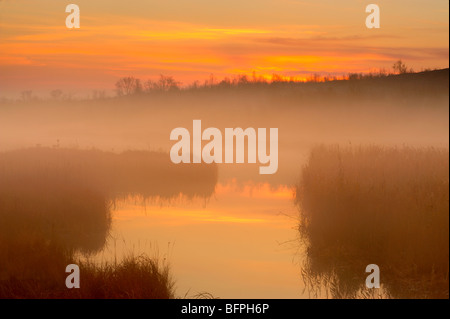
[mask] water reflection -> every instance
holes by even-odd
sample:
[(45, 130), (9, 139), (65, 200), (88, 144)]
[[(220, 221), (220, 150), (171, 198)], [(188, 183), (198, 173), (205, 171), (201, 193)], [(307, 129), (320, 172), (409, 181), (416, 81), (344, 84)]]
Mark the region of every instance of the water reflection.
[(178, 200), (165, 205), (148, 203), (144, 207), (140, 198), (131, 197), (117, 204), (117, 209), (112, 212), (113, 226), (111, 239), (103, 251), (93, 258), (98, 262), (123, 258), (131, 252), (152, 252), (155, 247), (159, 247), (159, 253), (169, 259), (176, 280), (177, 294), (191, 296), (204, 291), (221, 298), (302, 298), (302, 285), (299, 269), (293, 261), (293, 245), (285, 244), (298, 237), (295, 230), (297, 210), (293, 202), (293, 190), (286, 185), (272, 186), (266, 183), (240, 183), (234, 179), (227, 182), (217, 184), (215, 195), (205, 204), (200, 200)]
[(111, 207), (117, 200), (133, 195), (139, 195), (146, 199), (156, 198), (160, 200), (168, 200), (182, 196), (186, 198), (208, 198), (213, 194), (217, 176), (217, 168), (213, 166), (178, 167), (167, 162), (168, 154), (153, 152), (126, 152), (119, 154), (94, 150), (84, 150), (49, 148), (34, 148), (0, 153), (0, 280), (15, 278), (21, 279), (41, 277), (50, 278), (57, 272), (61, 272), (72, 259), (75, 253), (91, 255), (103, 249), (111, 229)]
[(384, 297), (407, 298), (448, 298), (449, 222), (449, 149), (375, 146), (344, 147), (335, 145), (315, 147), (302, 171), (302, 177), (296, 192), (301, 218), (299, 229), (307, 248), (303, 272), (304, 279), (314, 289), (320, 289), (327, 285), (331, 298), (371, 298), (373, 290), (366, 288), (366, 266), (372, 264), (379, 265), (384, 289), (377, 292)]

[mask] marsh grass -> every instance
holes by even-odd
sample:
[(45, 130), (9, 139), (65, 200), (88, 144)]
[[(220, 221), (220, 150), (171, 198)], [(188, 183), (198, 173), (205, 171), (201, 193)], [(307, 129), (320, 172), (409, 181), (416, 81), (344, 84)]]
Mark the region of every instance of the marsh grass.
[(171, 299), (175, 297), (174, 286), (174, 282), (171, 277), (169, 265), (165, 261), (161, 261), (155, 257), (151, 258), (144, 254), (139, 255), (131, 255), (123, 258), (119, 264), (111, 263), (106, 263), (98, 264), (87, 261), (81, 262), (80, 266), (80, 270), (83, 274), (83, 281), (80, 289), (64, 290), (64, 296), (71, 298), (86, 298), (115, 299), (119, 298), (132, 299)]
[(157, 198), (162, 201), (166, 201), (183, 196), (187, 198), (209, 198), (214, 192), (217, 179), (217, 167), (204, 165), (184, 167), (171, 164), (166, 153), (139, 151), (130, 151), (118, 154), (96, 150), (84, 150), (36, 147), (27, 149), (0, 153), (0, 241), (5, 242), (32, 235), (59, 244), (71, 251), (80, 251), (88, 254), (96, 252), (103, 247), (111, 225), (111, 207), (119, 200), (131, 197), (140, 197), (144, 202), (152, 198)]
[[(111, 207), (117, 199), (139, 196), (146, 198), (156, 197), (167, 200), (179, 196), (207, 198), (213, 194), (217, 178), (217, 167), (204, 165), (187, 167), (175, 166), (168, 161), (168, 154), (140, 151), (117, 154), (95, 150), (81, 150), (38, 147), (34, 148), (0, 153), (0, 298), (172, 298), (174, 294), (168, 265), (145, 255), (132, 255), (115, 264), (95, 264), (74, 257), (80, 255), (88, 257), (104, 248), (111, 229)], [(69, 290), (65, 286), (66, 266), (72, 263), (80, 264), (82, 288)]]
[(337, 298), (369, 297), (371, 293), (365, 287), (365, 266), (374, 263), (380, 267), (384, 297), (407, 298), (448, 298), (449, 244), (449, 149), (369, 146), (352, 147), (320, 146), (313, 149), (307, 162), (302, 171), (301, 181), (297, 187), (296, 196), (301, 215), (299, 230), (307, 247), (307, 258), (303, 267), (303, 277), (313, 290), (323, 288)]
[[(157, 258), (151, 258), (144, 254), (127, 256), (118, 263), (105, 263), (99, 264), (84, 260), (75, 260), (63, 250), (40, 246), (37, 256), (27, 255), (28, 261), (34, 263), (23, 269), (27, 276), (20, 272), (20, 276), (10, 276), (6, 279), (0, 280), (0, 298), (6, 298), (59, 299), (63, 298), (76, 299), (80, 298), (87, 299), (170, 299), (175, 297), (174, 282), (171, 276), (168, 263)], [(65, 281), (68, 274), (63, 271), (68, 264), (77, 264), (80, 268), (80, 289), (68, 289), (65, 285)]]
[(131, 195), (140, 195), (144, 197), (152, 197), (171, 198), (182, 194), (189, 198), (196, 197), (210, 197), (214, 192), (214, 188), (217, 181), (217, 166), (204, 164), (187, 166), (173, 164), (169, 159), (169, 154), (151, 151), (128, 151), (120, 153), (107, 152), (94, 149), (87, 150), (63, 148), (36, 147), (0, 153), (0, 192), (8, 190), (19, 193), (29, 190), (35, 192), (48, 187), (72, 186), (97, 192), (110, 199), (127, 197)]

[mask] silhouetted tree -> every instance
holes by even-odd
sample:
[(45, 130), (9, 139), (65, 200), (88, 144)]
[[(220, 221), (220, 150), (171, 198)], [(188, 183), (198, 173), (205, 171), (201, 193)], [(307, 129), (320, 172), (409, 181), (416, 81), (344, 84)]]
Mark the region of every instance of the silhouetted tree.
[(209, 79), (206, 79), (204, 82), (204, 87), (208, 87), (212, 88), (213, 86), (217, 84), (217, 80), (215, 76), (213, 75), (215, 74), (210, 74)]
[(394, 72), (398, 74), (404, 74), (408, 73), (408, 69), (406, 65), (401, 61), (403, 60), (398, 60), (393, 66)]
[(133, 94), (140, 94), (144, 92), (142, 84), (140, 79), (136, 79)]
[(196, 80), (190, 84), (187, 89), (189, 90), (193, 90), (197, 89), (201, 87), (200, 82), (197, 80)]
[(116, 92), (118, 96), (124, 96), (134, 94), (141, 92), (142, 92), (142, 87), (140, 81), (140, 80), (130, 76), (131, 77), (126, 77), (122, 78), (116, 82), (115, 87), (116, 85)]
[(238, 80), (238, 85), (244, 85), (249, 83), (249, 79), (248, 79), (247, 75), (239, 75)]
[(280, 83), (284, 81), (283, 76), (278, 74), (274, 74), (276, 73), (272, 74), (271, 82), (274, 83)]
[(149, 80), (144, 84), (145, 91), (149, 92), (154, 91), (166, 92), (174, 90), (178, 90), (181, 83), (175, 80), (173, 76), (166, 76), (161, 74), (159, 79), (156, 81)]

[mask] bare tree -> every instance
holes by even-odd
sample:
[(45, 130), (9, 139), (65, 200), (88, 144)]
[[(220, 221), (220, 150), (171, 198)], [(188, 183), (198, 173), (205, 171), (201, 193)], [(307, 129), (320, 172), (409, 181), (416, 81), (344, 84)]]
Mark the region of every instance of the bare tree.
[(394, 72), (397, 74), (404, 74), (408, 73), (408, 69), (406, 65), (401, 61), (403, 60), (398, 60), (393, 66)]
[(210, 74), (209, 79), (205, 80), (204, 83), (204, 87), (212, 87), (217, 84), (217, 80), (215, 76), (213, 75), (215, 74)]
[(129, 76), (130, 77), (126, 77), (122, 78), (116, 82), (115, 87), (116, 85), (116, 92), (118, 96), (124, 96), (138, 93), (142, 92), (142, 88), (140, 80), (136, 78)]
[(272, 79), (270, 80), (274, 83), (280, 83), (284, 81), (282, 76), (278, 74), (274, 74), (276, 73), (272, 74)]
[(144, 91), (148, 93), (154, 90), (155, 90), (155, 82), (149, 79), (150, 80), (145, 81), (143, 87)]
[(140, 94), (144, 92), (143, 87), (140, 79), (136, 79), (135, 82), (135, 84), (133, 94)]
[(384, 77), (388, 75), (388, 71), (384, 68), (380, 68), (378, 71), (378, 76), (380, 77)]
[(249, 83), (250, 83), (250, 82), (247, 75), (243, 74), (245, 75), (239, 75), (238, 78), (238, 85), (245, 85)]
[(145, 82), (144, 87), (147, 92), (155, 91), (166, 92), (174, 90), (178, 90), (181, 83), (175, 80), (174, 77), (170, 76), (166, 76), (161, 74), (159, 79), (156, 81), (149, 80)]
[(200, 82), (197, 80), (196, 80), (190, 85), (189, 85), (188, 89), (198, 89), (200, 86)]

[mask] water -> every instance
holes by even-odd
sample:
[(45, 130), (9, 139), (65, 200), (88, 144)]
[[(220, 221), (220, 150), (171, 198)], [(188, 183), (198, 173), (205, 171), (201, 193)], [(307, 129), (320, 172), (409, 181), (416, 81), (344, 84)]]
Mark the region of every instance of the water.
[[(0, 225), (0, 246), (12, 250), (9, 235), (19, 249), (15, 260), (0, 255), (0, 277), (8, 278), (8, 272), (19, 273), (18, 264), (26, 270), (42, 256), (32, 255), (35, 229), (42, 245), (56, 237), (74, 249), (95, 250), (106, 242), (105, 248), (90, 257), (96, 261), (118, 262), (128, 254), (146, 254), (166, 260), (170, 266), (178, 297), (191, 296), (204, 292), (223, 298), (295, 298), (312, 297), (305, 290), (300, 269), (306, 254), (298, 238), (299, 211), (294, 202), (293, 186), (299, 182), (301, 171), (313, 147), (319, 144), (330, 145), (434, 146), (448, 148), (448, 94), (434, 99), (417, 99), (413, 96), (397, 98), (337, 98), (318, 95), (317, 99), (303, 97), (297, 89), (292, 90), (241, 94), (216, 93), (203, 95), (88, 101), (37, 104), (11, 105), (0, 108), (0, 218), (4, 218)], [(175, 165), (170, 162), (169, 151), (174, 143), (169, 138), (170, 131), (177, 127), (191, 128), (194, 119), (201, 119), (203, 127), (230, 128), (279, 128), (279, 169), (275, 175), (259, 175), (259, 164), (219, 164), (215, 166)], [(112, 221), (110, 225), (103, 203), (114, 203), (111, 209)], [(63, 258), (55, 267), (55, 274), (65, 267)], [(50, 257), (42, 269), (55, 263)], [(97, 227), (104, 232), (97, 237)], [(87, 245), (95, 238), (95, 245)]]
[(118, 202), (112, 214), (113, 220), (111, 235), (104, 250), (95, 256), (96, 261), (113, 261), (131, 253), (138, 254), (144, 252), (150, 255), (158, 254), (160, 258), (168, 258), (175, 281), (178, 296), (193, 296), (199, 293), (206, 292), (221, 298), (302, 298), (302, 284), (297, 257), (298, 243), (297, 217), (298, 213), (293, 201), (293, 190), (285, 184), (274, 188), (267, 183), (238, 183), (235, 179), (228, 182), (216, 184), (215, 195), (208, 200), (200, 199), (188, 200), (181, 197), (167, 202), (156, 200), (144, 203), (140, 197), (132, 197)]

